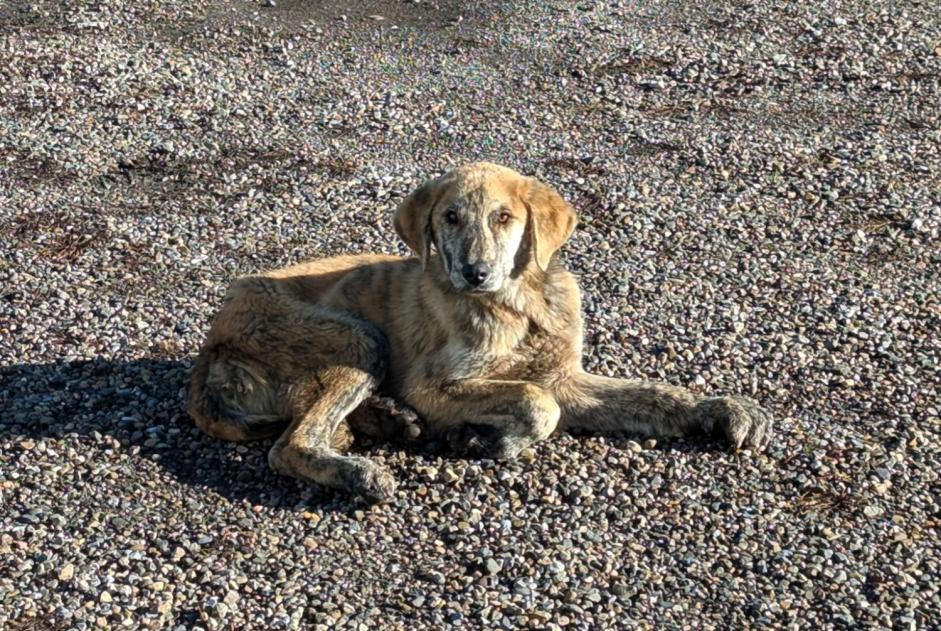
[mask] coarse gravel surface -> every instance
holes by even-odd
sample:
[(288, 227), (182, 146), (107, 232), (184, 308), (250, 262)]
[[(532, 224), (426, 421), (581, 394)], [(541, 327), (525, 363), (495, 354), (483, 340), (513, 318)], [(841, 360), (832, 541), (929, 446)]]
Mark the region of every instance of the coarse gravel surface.
[[(940, 620), (941, 422), (941, 12), (932, 0), (536, 2), (497, 3), (281, 0), (5, 0), (0, 15), (0, 628), (15, 630), (129, 628), (177, 629), (416, 628), (937, 628)], [(357, 448), (389, 466), (400, 483), (394, 502), (374, 507), (271, 473), (264, 444), (232, 445), (200, 436), (185, 413), (184, 396), (192, 359), (227, 285), (237, 275), (331, 253), (406, 252), (391, 228), (390, 211), (421, 179), (475, 158), (500, 162), (553, 183), (579, 210), (582, 222), (563, 253), (585, 289), (586, 367), (602, 373), (664, 379), (703, 392), (742, 392), (763, 401), (778, 418), (776, 440), (765, 455), (726, 452), (716, 443), (694, 438), (653, 443), (631, 438), (556, 436), (514, 463), (454, 459), (435, 446), (365, 444)]]

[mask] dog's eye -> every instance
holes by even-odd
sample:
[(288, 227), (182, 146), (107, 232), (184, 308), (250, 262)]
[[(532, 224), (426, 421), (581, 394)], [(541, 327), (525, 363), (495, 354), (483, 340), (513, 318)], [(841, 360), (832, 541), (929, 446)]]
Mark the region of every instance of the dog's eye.
[(446, 222), (453, 225), (458, 223), (458, 217), (457, 213), (453, 210), (449, 210), (445, 215)]
[(506, 224), (510, 220), (511, 216), (507, 211), (501, 211), (497, 217), (498, 223), (502, 224)]

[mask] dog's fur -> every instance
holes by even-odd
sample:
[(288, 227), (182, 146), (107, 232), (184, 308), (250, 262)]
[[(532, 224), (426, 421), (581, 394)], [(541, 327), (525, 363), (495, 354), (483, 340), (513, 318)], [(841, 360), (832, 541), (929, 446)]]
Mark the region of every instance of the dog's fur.
[[(771, 438), (771, 416), (753, 402), (743, 397), (697, 397), (685, 389), (661, 383), (622, 380), (587, 374), (581, 366), (582, 330), (579, 286), (554, 255), (573, 232), (577, 217), (570, 206), (550, 187), (501, 166), (474, 162), (421, 185), (397, 208), (394, 227), (418, 258), (373, 255), (332, 257), (234, 281), (195, 365), (188, 407), (198, 426), (211, 436), (239, 442), (280, 433), (268, 456), (271, 467), (282, 473), (379, 500), (391, 496), (395, 482), (385, 470), (367, 459), (344, 454), (362, 402), (376, 390), (412, 406), (427, 424), (425, 435), (447, 437), (456, 448), (474, 446), (492, 457), (508, 457), (555, 432), (574, 428), (672, 437), (696, 431), (718, 431), (735, 447), (763, 448)], [(467, 268), (486, 262), (491, 273), (476, 287), (468, 281)]]

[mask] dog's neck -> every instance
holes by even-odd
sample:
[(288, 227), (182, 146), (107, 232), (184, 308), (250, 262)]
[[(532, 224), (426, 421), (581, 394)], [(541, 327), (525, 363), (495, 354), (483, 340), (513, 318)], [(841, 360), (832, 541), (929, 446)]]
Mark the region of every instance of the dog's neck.
[[(466, 321), (462, 325), (474, 329), (489, 329), (500, 323), (504, 328), (508, 321), (527, 322), (542, 330), (552, 333), (560, 332), (571, 325), (573, 318), (578, 318), (578, 300), (570, 300), (570, 293), (577, 290), (573, 279), (560, 262), (553, 259), (546, 271), (541, 270), (533, 263), (507, 282), (499, 291), (480, 294), (455, 292), (442, 266), (429, 267), (426, 272), (434, 291), (448, 294), (453, 310), (448, 317)], [(573, 303), (577, 312), (570, 313)]]

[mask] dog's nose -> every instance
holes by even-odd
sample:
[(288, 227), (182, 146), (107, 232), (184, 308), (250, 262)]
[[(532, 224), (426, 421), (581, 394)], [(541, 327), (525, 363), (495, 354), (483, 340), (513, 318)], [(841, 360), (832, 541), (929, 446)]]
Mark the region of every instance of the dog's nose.
[(484, 282), (489, 276), (491, 272), (490, 266), (485, 263), (482, 262), (474, 264), (463, 264), (462, 273), (465, 279), (473, 286), (478, 286)]

